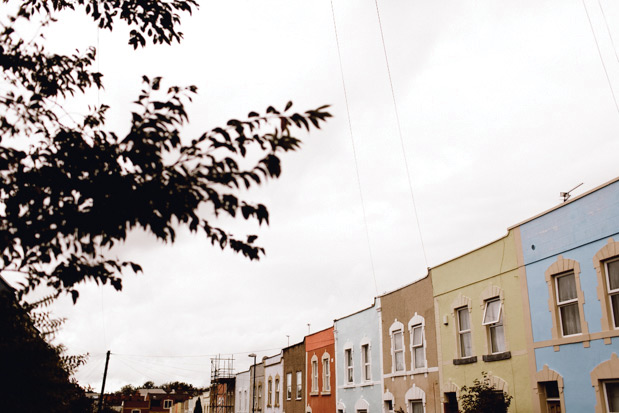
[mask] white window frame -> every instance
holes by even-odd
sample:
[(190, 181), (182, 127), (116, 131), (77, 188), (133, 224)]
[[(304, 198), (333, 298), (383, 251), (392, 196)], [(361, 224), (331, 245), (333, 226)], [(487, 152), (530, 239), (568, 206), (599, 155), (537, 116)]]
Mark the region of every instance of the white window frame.
[[(582, 335), (582, 326), (580, 318), (580, 311), (581, 311), (578, 298), (578, 287), (576, 283), (576, 275), (574, 271), (569, 271), (569, 272), (558, 274), (554, 276), (556, 306), (559, 318), (559, 326), (562, 337), (569, 337)], [(580, 329), (580, 332), (572, 334), (566, 335), (564, 332), (564, 327), (562, 317), (562, 312), (560, 308), (575, 304), (578, 311), (578, 317), (577, 317)], [(560, 301), (559, 294), (559, 279), (569, 276), (574, 277), (574, 287), (576, 294), (575, 298), (563, 301)]]
[(325, 352), (322, 357), (322, 364), (323, 372), (322, 376), (323, 380), (323, 385), (322, 392), (325, 393), (329, 393), (331, 389), (330, 384), (330, 356), (329, 354)]
[(279, 401), (280, 397), (280, 380), (279, 375), (277, 375), (274, 380), (274, 394), (275, 392), (274, 401), (274, 405), (275, 407), (279, 407), (280, 405)]
[(318, 382), (318, 359), (316, 355), (315, 354), (312, 358), (311, 362), (312, 372), (311, 370), (312, 383), (311, 392), (314, 393), (318, 393), (319, 389)]
[(608, 383), (615, 383), (619, 384), (619, 380), (605, 380), (601, 383), (603, 383), (603, 387), (604, 399), (606, 409), (605, 411), (609, 413), (617, 413), (610, 410), (608, 399), (607, 389), (606, 387)]
[(619, 320), (615, 320), (615, 316), (613, 306), (613, 302), (612, 297), (619, 294), (619, 288), (611, 289), (610, 278), (610, 273), (608, 265), (612, 263), (618, 263), (619, 266), (619, 258), (615, 257), (615, 258), (608, 260), (604, 262), (604, 267), (606, 280), (608, 299), (612, 320), (613, 324), (612, 325), (615, 330), (619, 329)]
[[(426, 363), (425, 338), (425, 332), (424, 325), (420, 323), (412, 326), (410, 330), (411, 340), (411, 350), (412, 366), (413, 370), (423, 369), (427, 367)], [(422, 349), (423, 353), (422, 366), (417, 366), (419, 360), (417, 359), (416, 352), (417, 349)], [(419, 342), (415, 342), (415, 330), (420, 330), (420, 338)]]
[[(390, 350), (392, 359), (391, 372), (392, 375), (401, 375), (406, 373), (406, 360), (404, 348), (404, 325), (396, 319), (395, 319), (391, 326), (390, 325), (389, 332), (391, 341), (390, 346)], [(397, 369), (397, 354), (399, 350), (396, 353), (396, 343), (395, 336), (399, 333), (401, 333), (402, 355), (402, 369)]]
[(262, 398), (263, 388), (262, 383), (261, 381), (258, 385), (258, 393), (256, 410), (259, 410), (259, 412), (262, 408)]
[(345, 384), (354, 384), (354, 369), (353, 350), (352, 346), (344, 349), (345, 372)]
[(267, 407), (271, 407), (272, 405), (272, 398), (273, 386), (273, 382), (272, 377), (269, 377), (267, 383)]
[[(488, 345), (488, 349), (490, 354), (498, 354), (502, 353), (506, 351), (506, 346), (504, 329), (503, 318), (503, 303), (500, 297), (494, 297), (484, 301), (484, 312), (482, 321), (482, 325), (486, 326), (487, 331)], [(492, 342), (492, 332), (494, 331), (496, 335), (498, 330), (499, 332), (499, 327), (503, 327), (502, 338), (503, 345), (504, 349), (493, 349)], [(491, 304), (497, 302), (498, 302), (499, 308), (496, 319), (487, 320), (486, 318), (488, 309)]]
[(290, 372), (286, 374), (287, 388), (286, 398), (287, 400), (291, 400), (292, 396), (292, 373)]
[(296, 380), (297, 378), (296, 387), (296, 400), (301, 400), (302, 398), (303, 390), (302, 371), (297, 371), (296, 374)]
[(165, 399), (163, 402), (163, 408), (170, 409), (168, 408), (172, 408), (173, 404), (173, 400), (171, 399)]
[(371, 381), (372, 377), (371, 368), (371, 348), (370, 343), (365, 343), (361, 342), (361, 358), (362, 380), (365, 382)]
[[(458, 353), (460, 356), (460, 358), (467, 358), (473, 356), (472, 339), (472, 331), (471, 314), (469, 306), (464, 306), (455, 309), (456, 315), (456, 323), (458, 335)], [(468, 316), (469, 329), (462, 329), (461, 322), (460, 311), (466, 311)], [(470, 342), (471, 354), (464, 354), (465, 345), (463, 347), (463, 339), (467, 334)]]

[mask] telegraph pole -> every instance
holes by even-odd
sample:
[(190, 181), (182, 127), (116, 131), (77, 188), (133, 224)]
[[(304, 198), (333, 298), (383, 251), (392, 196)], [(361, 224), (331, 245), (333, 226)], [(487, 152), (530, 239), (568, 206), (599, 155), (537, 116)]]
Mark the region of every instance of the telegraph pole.
[(104, 371), (103, 379), (100, 397), (99, 399), (98, 412), (100, 413), (102, 410), (105, 386), (107, 374), (110, 355), (111, 354), (109, 350), (108, 350), (106, 354), (106, 361)]

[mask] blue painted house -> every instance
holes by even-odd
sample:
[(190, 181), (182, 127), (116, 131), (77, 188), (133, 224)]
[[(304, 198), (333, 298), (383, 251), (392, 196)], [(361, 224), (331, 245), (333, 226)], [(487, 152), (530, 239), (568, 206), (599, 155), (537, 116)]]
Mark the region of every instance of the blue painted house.
[(533, 392), (539, 399), (538, 412), (619, 412), (619, 276), (619, 178), (605, 184), (518, 225), (522, 251), (519, 277), (525, 309), (529, 309), (530, 323), (525, 332), (529, 340), (529, 353), (534, 355), (529, 366)]
[(381, 354), (381, 341), (378, 310), (375, 305), (334, 321), (336, 373), (336, 413), (359, 413), (378, 412), (382, 411), (382, 377)]

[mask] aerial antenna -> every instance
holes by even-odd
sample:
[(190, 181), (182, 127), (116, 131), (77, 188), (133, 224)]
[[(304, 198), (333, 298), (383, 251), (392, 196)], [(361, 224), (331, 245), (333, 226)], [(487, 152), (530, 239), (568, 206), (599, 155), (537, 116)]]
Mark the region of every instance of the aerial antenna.
[(563, 202), (566, 202), (571, 196), (571, 192), (572, 192), (583, 184), (584, 183), (580, 183), (569, 191), (565, 192), (560, 192), (560, 196), (563, 197)]

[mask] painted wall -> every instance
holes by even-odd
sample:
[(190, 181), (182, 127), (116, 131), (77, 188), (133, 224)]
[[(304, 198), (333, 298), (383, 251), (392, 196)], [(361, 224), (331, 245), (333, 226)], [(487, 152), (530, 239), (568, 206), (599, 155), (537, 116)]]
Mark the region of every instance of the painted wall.
[[(380, 296), (380, 305), (383, 377), (384, 386), (383, 393), (383, 401), (391, 400), (394, 411), (402, 407), (406, 413), (408, 400), (422, 399), (425, 404), (425, 412), (442, 412), (438, 390), (438, 362), (432, 280), (429, 275), (422, 279), (392, 292)], [(425, 368), (415, 369), (413, 363), (412, 326), (423, 322), (424, 331), (425, 363)], [(392, 335), (395, 326), (401, 326), (404, 340), (404, 355), (405, 371), (399, 372), (394, 370), (394, 363)]]
[[(605, 411), (605, 406), (599, 406), (600, 394), (592, 384), (591, 372), (599, 365), (610, 360), (612, 353), (619, 353), (619, 331), (613, 328), (603, 328), (601, 320), (603, 312), (599, 294), (605, 294), (605, 287), (600, 284), (593, 257), (608, 245), (619, 245), (613, 241), (619, 241), (619, 181), (614, 181), (580, 196), (520, 225), (521, 245), (526, 274), (526, 291), (528, 295), (531, 321), (532, 346), (535, 356), (535, 374), (539, 374), (546, 366), (561, 376), (563, 383), (563, 400), (566, 411), (594, 411), (594, 406), (598, 405), (597, 411)], [(585, 322), (579, 335), (564, 338), (559, 330), (553, 335), (553, 321), (552, 308), (555, 304), (555, 298), (550, 296), (549, 282), (553, 282), (553, 264), (570, 260), (578, 265), (576, 272), (583, 295), (581, 304)], [(531, 385), (537, 392), (537, 379)], [(619, 256), (619, 251), (614, 246), (615, 256)], [(613, 377), (619, 378), (619, 370)]]
[(251, 384), (250, 377), (250, 371), (248, 371), (237, 373), (235, 377), (235, 413), (247, 413), (251, 411), (250, 396), (251, 391), (250, 388)]
[[(283, 391), (282, 393), (283, 381), (283, 363), (282, 352), (280, 354), (270, 357), (264, 359), (265, 371), (265, 381), (266, 385), (265, 390), (265, 413), (280, 413), (283, 411), (282, 407)], [(271, 391), (271, 404), (268, 403), (269, 397), (268, 393), (269, 385), (268, 384), (270, 379), (272, 384)]]
[[(346, 413), (355, 413), (363, 408), (369, 412), (380, 412), (382, 408), (381, 348), (378, 309), (374, 304), (373, 306), (343, 318), (336, 320), (334, 324), (336, 372), (337, 391), (336, 389), (337, 411), (342, 410)], [(362, 352), (362, 345), (368, 345), (370, 365), (370, 376), (368, 381), (363, 375)], [(352, 383), (347, 381), (346, 348), (352, 352), (353, 379)]]
[[(334, 332), (333, 326), (305, 337), (306, 357), (306, 388), (307, 412), (320, 413), (335, 412), (336, 406), (335, 396), (336, 388)], [(313, 392), (311, 382), (312, 368), (311, 364), (313, 356), (316, 356), (318, 363), (318, 391)], [(330, 390), (325, 389), (323, 385), (323, 378), (324, 376), (322, 360), (323, 356), (329, 358), (329, 386)]]
[[(265, 391), (264, 368), (264, 363), (260, 361), (255, 367), (250, 365), (250, 379), (251, 383), (249, 387), (250, 391), (249, 393), (250, 403), (250, 412), (252, 404), (254, 404), (256, 412), (260, 412), (264, 411), (265, 401)], [(255, 398), (254, 395), (254, 374), (255, 376)]]
[[(305, 401), (306, 385), (304, 381), (306, 375), (305, 362), (306, 358), (305, 345), (305, 341), (283, 349), (283, 367), (284, 371), (283, 394), (283, 411), (286, 413), (305, 413)], [(297, 397), (297, 372), (301, 372), (301, 392), (300, 397)], [(291, 389), (291, 396), (289, 400), (286, 395), (288, 383), (287, 378), (290, 372), (291, 381), (290, 385)]]
[[(530, 360), (527, 354), (527, 341), (525, 331), (525, 314), (521, 291), (518, 254), (519, 250), (518, 229), (510, 231), (505, 237), (431, 269), (431, 273), (433, 282), (440, 370), (440, 394), (444, 401), (444, 392), (458, 392), (463, 385), (472, 385), (474, 379), (482, 377), (482, 372), (491, 372), (494, 385), (514, 397), (509, 412), (521, 411), (526, 412), (532, 411), (532, 396), (529, 371)], [(506, 351), (498, 355), (510, 358), (501, 360), (490, 354), (488, 328), (482, 324), (486, 301), (494, 297), (501, 297)], [(456, 317), (456, 308), (469, 307), (470, 315), (473, 357), (469, 359), (461, 358), (459, 352), (458, 324)], [(466, 361), (471, 363), (460, 364)]]

